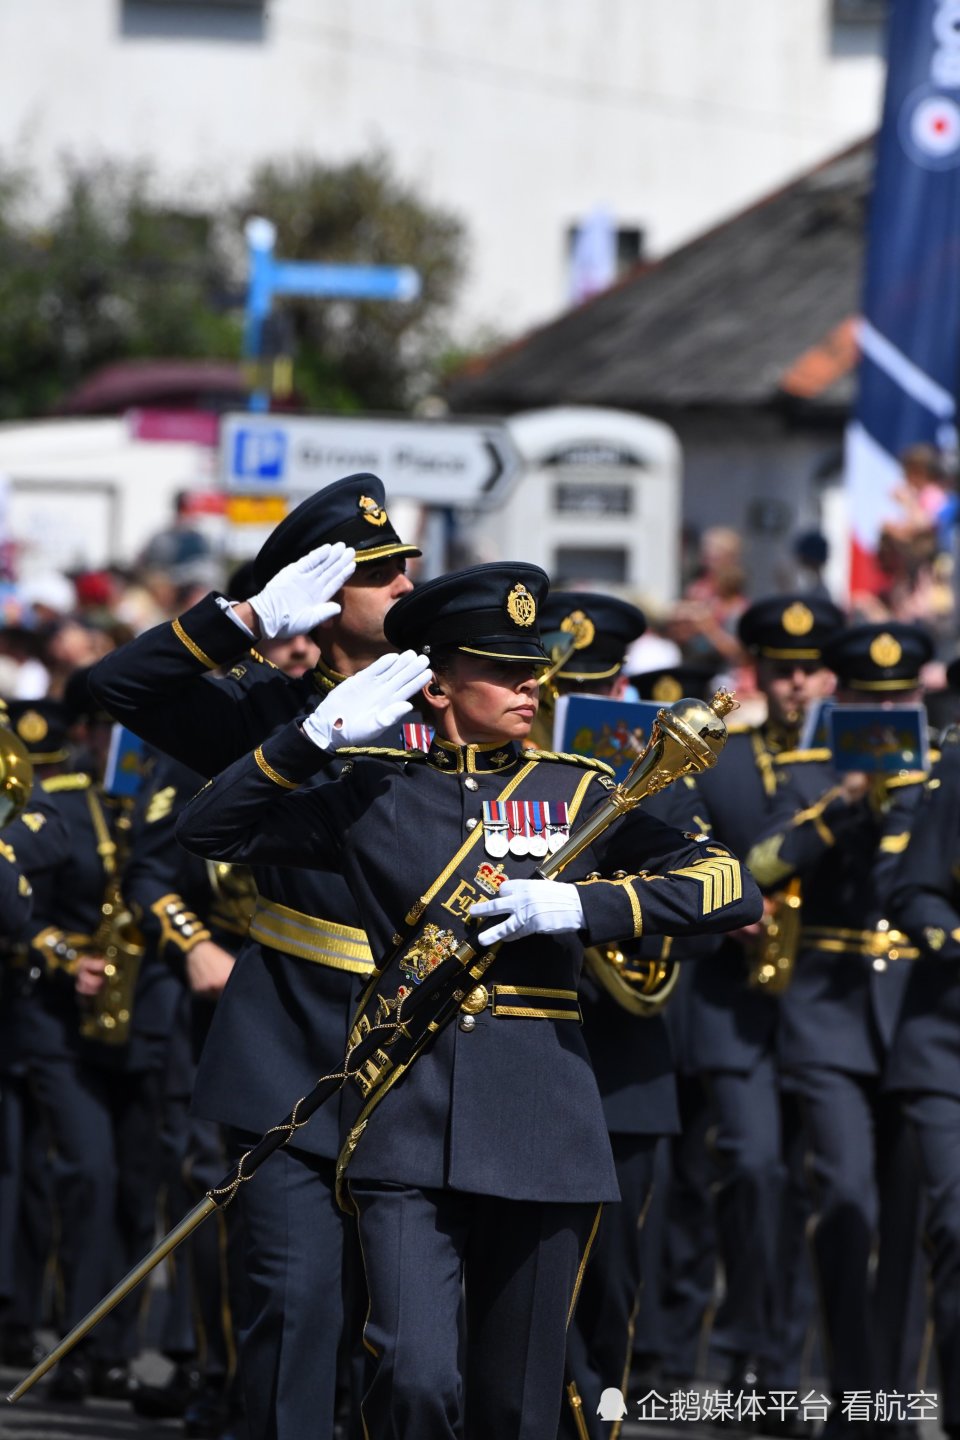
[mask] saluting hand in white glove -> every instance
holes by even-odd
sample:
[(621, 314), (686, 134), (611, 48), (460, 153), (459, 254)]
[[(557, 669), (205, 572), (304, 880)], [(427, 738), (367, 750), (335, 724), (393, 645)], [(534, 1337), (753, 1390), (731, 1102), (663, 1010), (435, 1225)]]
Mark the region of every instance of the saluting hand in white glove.
[(423, 656), (409, 650), (399, 654), (391, 653), (380, 657), (364, 670), (340, 683), (303, 722), (302, 731), (320, 748), (327, 749), (367, 744), (412, 711), (409, 698), (424, 686), (431, 677), (430, 662)]
[(478, 939), (486, 946), (531, 935), (577, 931), (583, 927), (584, 919), (579, 893), (572, 884), (548, 880), (513, 879), (504, 882), (495, 898), (474, 903), (471, 909), (471, 918), (502, 915), (506, 917), (499, 923), (479, 932)]
[(285, 566), (249, 602), (259, 619), (262, 635), (269, 639), (285, 639), (308, 633), (321, 623), (339, 613), (342, 607), (331, 599), (351, 576), (356, 568), (355, 549), (339, 543), (319, 545), (304, 557)]

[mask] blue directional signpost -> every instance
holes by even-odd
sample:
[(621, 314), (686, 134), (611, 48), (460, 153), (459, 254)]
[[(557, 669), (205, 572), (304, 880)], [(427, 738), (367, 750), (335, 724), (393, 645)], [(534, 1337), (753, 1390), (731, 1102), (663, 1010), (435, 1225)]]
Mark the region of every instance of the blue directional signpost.
[[(275, 295), (311, 296), (317, 298), (359, 299), (410, 302), (419, 296), (421, 289), (420, 274), (410, 266), (351, 265), (277, 260), (273, 254), (277, 231), (271, 221), (255, 216), (247, 224), (245, 230), (249, 256), (249, 281), (244, 330), (244, 359), (256, 363), (260, 358), (263, 328)], [(251, 411), (264, 412), (269, 408), (269, 394), (258, 383), (251, 392), (249, 407)]]

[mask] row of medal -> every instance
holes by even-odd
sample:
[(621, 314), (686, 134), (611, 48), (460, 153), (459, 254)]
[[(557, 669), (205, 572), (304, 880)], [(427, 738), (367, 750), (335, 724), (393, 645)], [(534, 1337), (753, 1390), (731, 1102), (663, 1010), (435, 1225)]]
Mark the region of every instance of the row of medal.
[(566, 802), (520, 801), (483, 801), (484, 842), (486, 853), (495, 858), (507, 855), (540, 857), (558, 850), (568, 839), (570, 829)]
[[(508, 854), (538, 858), (558, 850), (569, 837), (567, 802), (515, 801), (483, 801), (484, 840), (486, 853), (493, 858), (500, 858)], [(432, 727), (419, 723), (405, 723), (403, 727), (403, 748), (429, 751), (434, 735)]]

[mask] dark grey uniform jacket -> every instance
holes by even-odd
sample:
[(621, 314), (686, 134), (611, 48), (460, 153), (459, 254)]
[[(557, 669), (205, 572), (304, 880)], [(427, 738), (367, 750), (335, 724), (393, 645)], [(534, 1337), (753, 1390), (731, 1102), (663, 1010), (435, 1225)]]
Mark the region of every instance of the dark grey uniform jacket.
[[(758, 918), (762, 902), (753, 881), (724, 848), (694, 841), (638, 810), (612, 828), (572, 866), (586, 919), (582, 934), (535, 936), (504, 945), (489, 974), (494, 1001), (470, 1030), (449, 1026), (373, 1112), (351, 1163), (350, 1176), (429, 1187), (444, 1187), (523, 1200), (586, 1202), (618, 1198), (603, 1109), (578, 1023), (555, 1015), (577, 991), (584, 943), (668, 933), (679, 935), (735, 927)], [(527, 766), (513, 798), (566, 803), (583, 817), (606, 797), (607, 776), (578, 764), (532, 758), (511, 746), (453, 748), (435, 740), (428, 755), (361, 756), (335, 783), (291, 792), (330, 762), (293, 723), (216, 779), (182, 813), (178, 834), (188, 849), (225, 859), (339, 868), (360, 906), (375, 957), (387, 957), (414, 901), (431, 890), (469, 834), (483, 839), (483, 800), (493, 800)], [(456, 914), (458, 888), (485, 853), (478, 842), (468, 860), (437, 887), (435, 904)], [(537, 860), (509, 856), (502, 862), (510, 878), (532, 876)], [(546, 1011), (537, 1018), (502, 1012), (511, 1008)]]

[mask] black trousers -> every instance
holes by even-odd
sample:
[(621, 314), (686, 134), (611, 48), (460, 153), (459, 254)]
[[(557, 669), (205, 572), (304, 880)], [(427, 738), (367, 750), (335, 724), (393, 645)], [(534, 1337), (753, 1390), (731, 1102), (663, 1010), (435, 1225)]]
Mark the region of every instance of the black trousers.
[[(332, 1440), (336, 1400), (337, 1355), (343, 1324), (342, 1265), (345, 1225), (353, 1223), (338, 1209), (334, 1193), (335, 1161), (281, 1148), (264, 1164), (251, 1181), (242, 1185), (231, 1207), (239, 1208), (247, 1282), (237, 1332), (241, 1383), (250, 1440)], [(234, 1161), (259, 1138), (230, 1131), (227, 1136), (230, 1159)]]
[[(634, 1320), (641, 1286), (648, 1278), (642, 1275), (642, 1227), (654, 1180), (654, 1162), (659, 1136), (610, 1134), (621, 1197), (620, 1203), (606, 1205), (584, 1274), (577, 1306), (568, 1333), (567, 1359), (568, 1379), (575, 1383), (582, 1402), (582, 1413), (590, 1436), (601, 1440), (610, 1435), (609, 1426), (596, 1417), (602, 1392), (612, 1386), (626, 1392), (631, 1357)], [(567, 1440), (579, 1440), (569, 1405), (564, 1406), (559, 1434)]]
[[(193, 1359), (209, 1388), (225, 1393), (233, 1383), (237, 1369), (236, 1314), (245, 1313), (246, 1274), (242, 1246), (240, 1209), (235, 1203), (215, 1212), (172, 1256), (170, 1297), (162, 1339), (163, 1352), (173, 1361)], [(165, 1228), (169, 1229), (228, 1173), (230, 1166), (219, 1125), (190, 1115), (188, 1097), (169, 1097), (164, 1106), (163, 1146), (165, 1155)]]
[(695, 1076), (677, 1075), (682, 1132), (670, 1139), (669, 1173), (660, 1278), (660, 1311), (662, 1319), (662, 1367), (664, 1375), (678, 1381), (691, 1379), (697, 1371), (705, 1323), (713, 1299), (717, 1244), (711, 1189), (716, 1177), (715, 1159), (708, 1147), (709, 1107), (701, 1079)]
[(927, 1204), (925, 1230), (932, 1283), (936, 1349), (939, 1363), (940, 1423), (953, 1434), (960, 1433), (960, 1097), (945, 1094), (917, 1093), (905, 1097), (905, 1112), (915, 1134)]
[(44, 1323), (43, 1304), (46, 1273), (54, 1238), (53, 1175), (46, 1132), (24, 1074), (0, 1075), (0, 1323), (16, 1330), (34, 1331)]
[(782, 1160), (780, 1101), (777, 1074), (772, 1055), (764, 1055), (751, 1073), (712, 1072), (704, 1077), (710, 1097), (713, 1145), (718, 1171), (714, 1194), (717, 1231), (725, 1278), (725, 1297), (714, 1328), (714, 1343), (730, 1352), (755, 1355), (764, 1361), (772, 1359), (771, 1344), (776, 1322), (778, 1242), (786, 1176)]
[[(159, 1070), (130, 1074), (97, 1068), (68, 1057), (34, 1057), (28, 1062), (31, 1089), (56, 1154), (54, 1189), (60, 1218), (59, 1259), (63, 1285), (63, 1327), (69, 1330), (152, 1246), (155, 1236), (157, 1197), (161, 1171), (161, 1155), (158, 1140), (162, 1075)], [(138, 1351), (137, 1318), (143, 1295), (134, 1293), (102, 1321), (86, 1343), (87, 1351), (109, 1363), (130, 1359)]]
[[(363, 1423), (370, 1440), (556, 1440), (563, 1396), (566, 1333), (581, 1268), (599, 1213), (599, 1206), (522, 1202), (458, 1192), (358, 1181), (349, 1187), (357, 1212), (370, 1307), (364, 1333), (369, 1379), (363, 1399)], [(461, 1325), (466, 1327), (461, 1365)]]
[(815, 1198), (813, 1255), (830, 1386), (835, 1396), (854, 1390), (916, 1390), (924, 1324), (923, 1270), (920, 1246), (922, 1196), (917, 1168), (910, 1158), (911, 1139), (898, 1097), (881, 1094), (878, 1078), (821, 1067), (792, 1071), (790, 1080), (800, 1098)]

